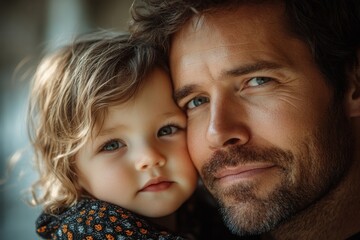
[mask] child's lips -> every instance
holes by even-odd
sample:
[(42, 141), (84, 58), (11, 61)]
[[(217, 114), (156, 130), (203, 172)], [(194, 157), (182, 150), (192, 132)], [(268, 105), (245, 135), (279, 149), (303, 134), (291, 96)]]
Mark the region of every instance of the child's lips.
[(168, 189), (174, 182), (167, 179), (163, 177), (157, 177), (150, 180), (141, 188), (139, 192), (153, 192), (162, 191)]

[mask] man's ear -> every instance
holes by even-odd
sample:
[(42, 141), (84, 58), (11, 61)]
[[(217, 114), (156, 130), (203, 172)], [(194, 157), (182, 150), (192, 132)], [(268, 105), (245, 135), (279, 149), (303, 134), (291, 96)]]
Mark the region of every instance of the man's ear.
[(360, 117), (360, 49), (358, 49), (357, 54), (357, 61), (351, 69), (349, 69), (348, 74), (348, 89), (346, 95), (346, 103), (348, 115), (350, 117)]

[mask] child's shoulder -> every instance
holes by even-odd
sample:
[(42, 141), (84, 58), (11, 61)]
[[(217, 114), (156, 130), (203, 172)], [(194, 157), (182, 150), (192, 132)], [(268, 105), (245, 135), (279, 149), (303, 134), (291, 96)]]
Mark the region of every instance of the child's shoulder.
[(89, 240), (94, 239), (177, 239), (182, 239), (166, 231), (162, 231), (149, 224), (146, 220), (128, 210), (113, 204), (98, 200), (92, 199), (83, 199), (75, 205), (58, 215), (42, 214), (39, 217), (36, 223), (37, 233), (42, 237), (46, 239), (85, 239)]

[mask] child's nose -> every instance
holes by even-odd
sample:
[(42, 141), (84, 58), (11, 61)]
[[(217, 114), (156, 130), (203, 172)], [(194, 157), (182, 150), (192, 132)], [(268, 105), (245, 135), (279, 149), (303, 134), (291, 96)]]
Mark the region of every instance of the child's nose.
[(166, 160), (164, 156), (156, 149), (152, 148), (147, 148), (145, 151), (145, 149), (142, 151), (136, 164), (136, 169), (141, 171), (143, 170), (147, 170), (153, 167), (162, 167), (166, 164)]

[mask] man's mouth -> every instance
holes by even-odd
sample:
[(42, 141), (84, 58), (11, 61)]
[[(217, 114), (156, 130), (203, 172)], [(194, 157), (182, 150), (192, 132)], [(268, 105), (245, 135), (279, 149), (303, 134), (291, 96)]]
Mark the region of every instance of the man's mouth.
[(265, 172), (275, 167), (275, 164), (271, 163), (250, 163), (252, 164), (240, 165), (233, 167), (225, 167), (221, 170), (217, 171), (214, 175), (215, 181), (216, 181), (222, 184), (225, 184), (232, 181), (237, 180), (241, 181), (242, 180), (248, 180), (253, 178), (260, 174)]

